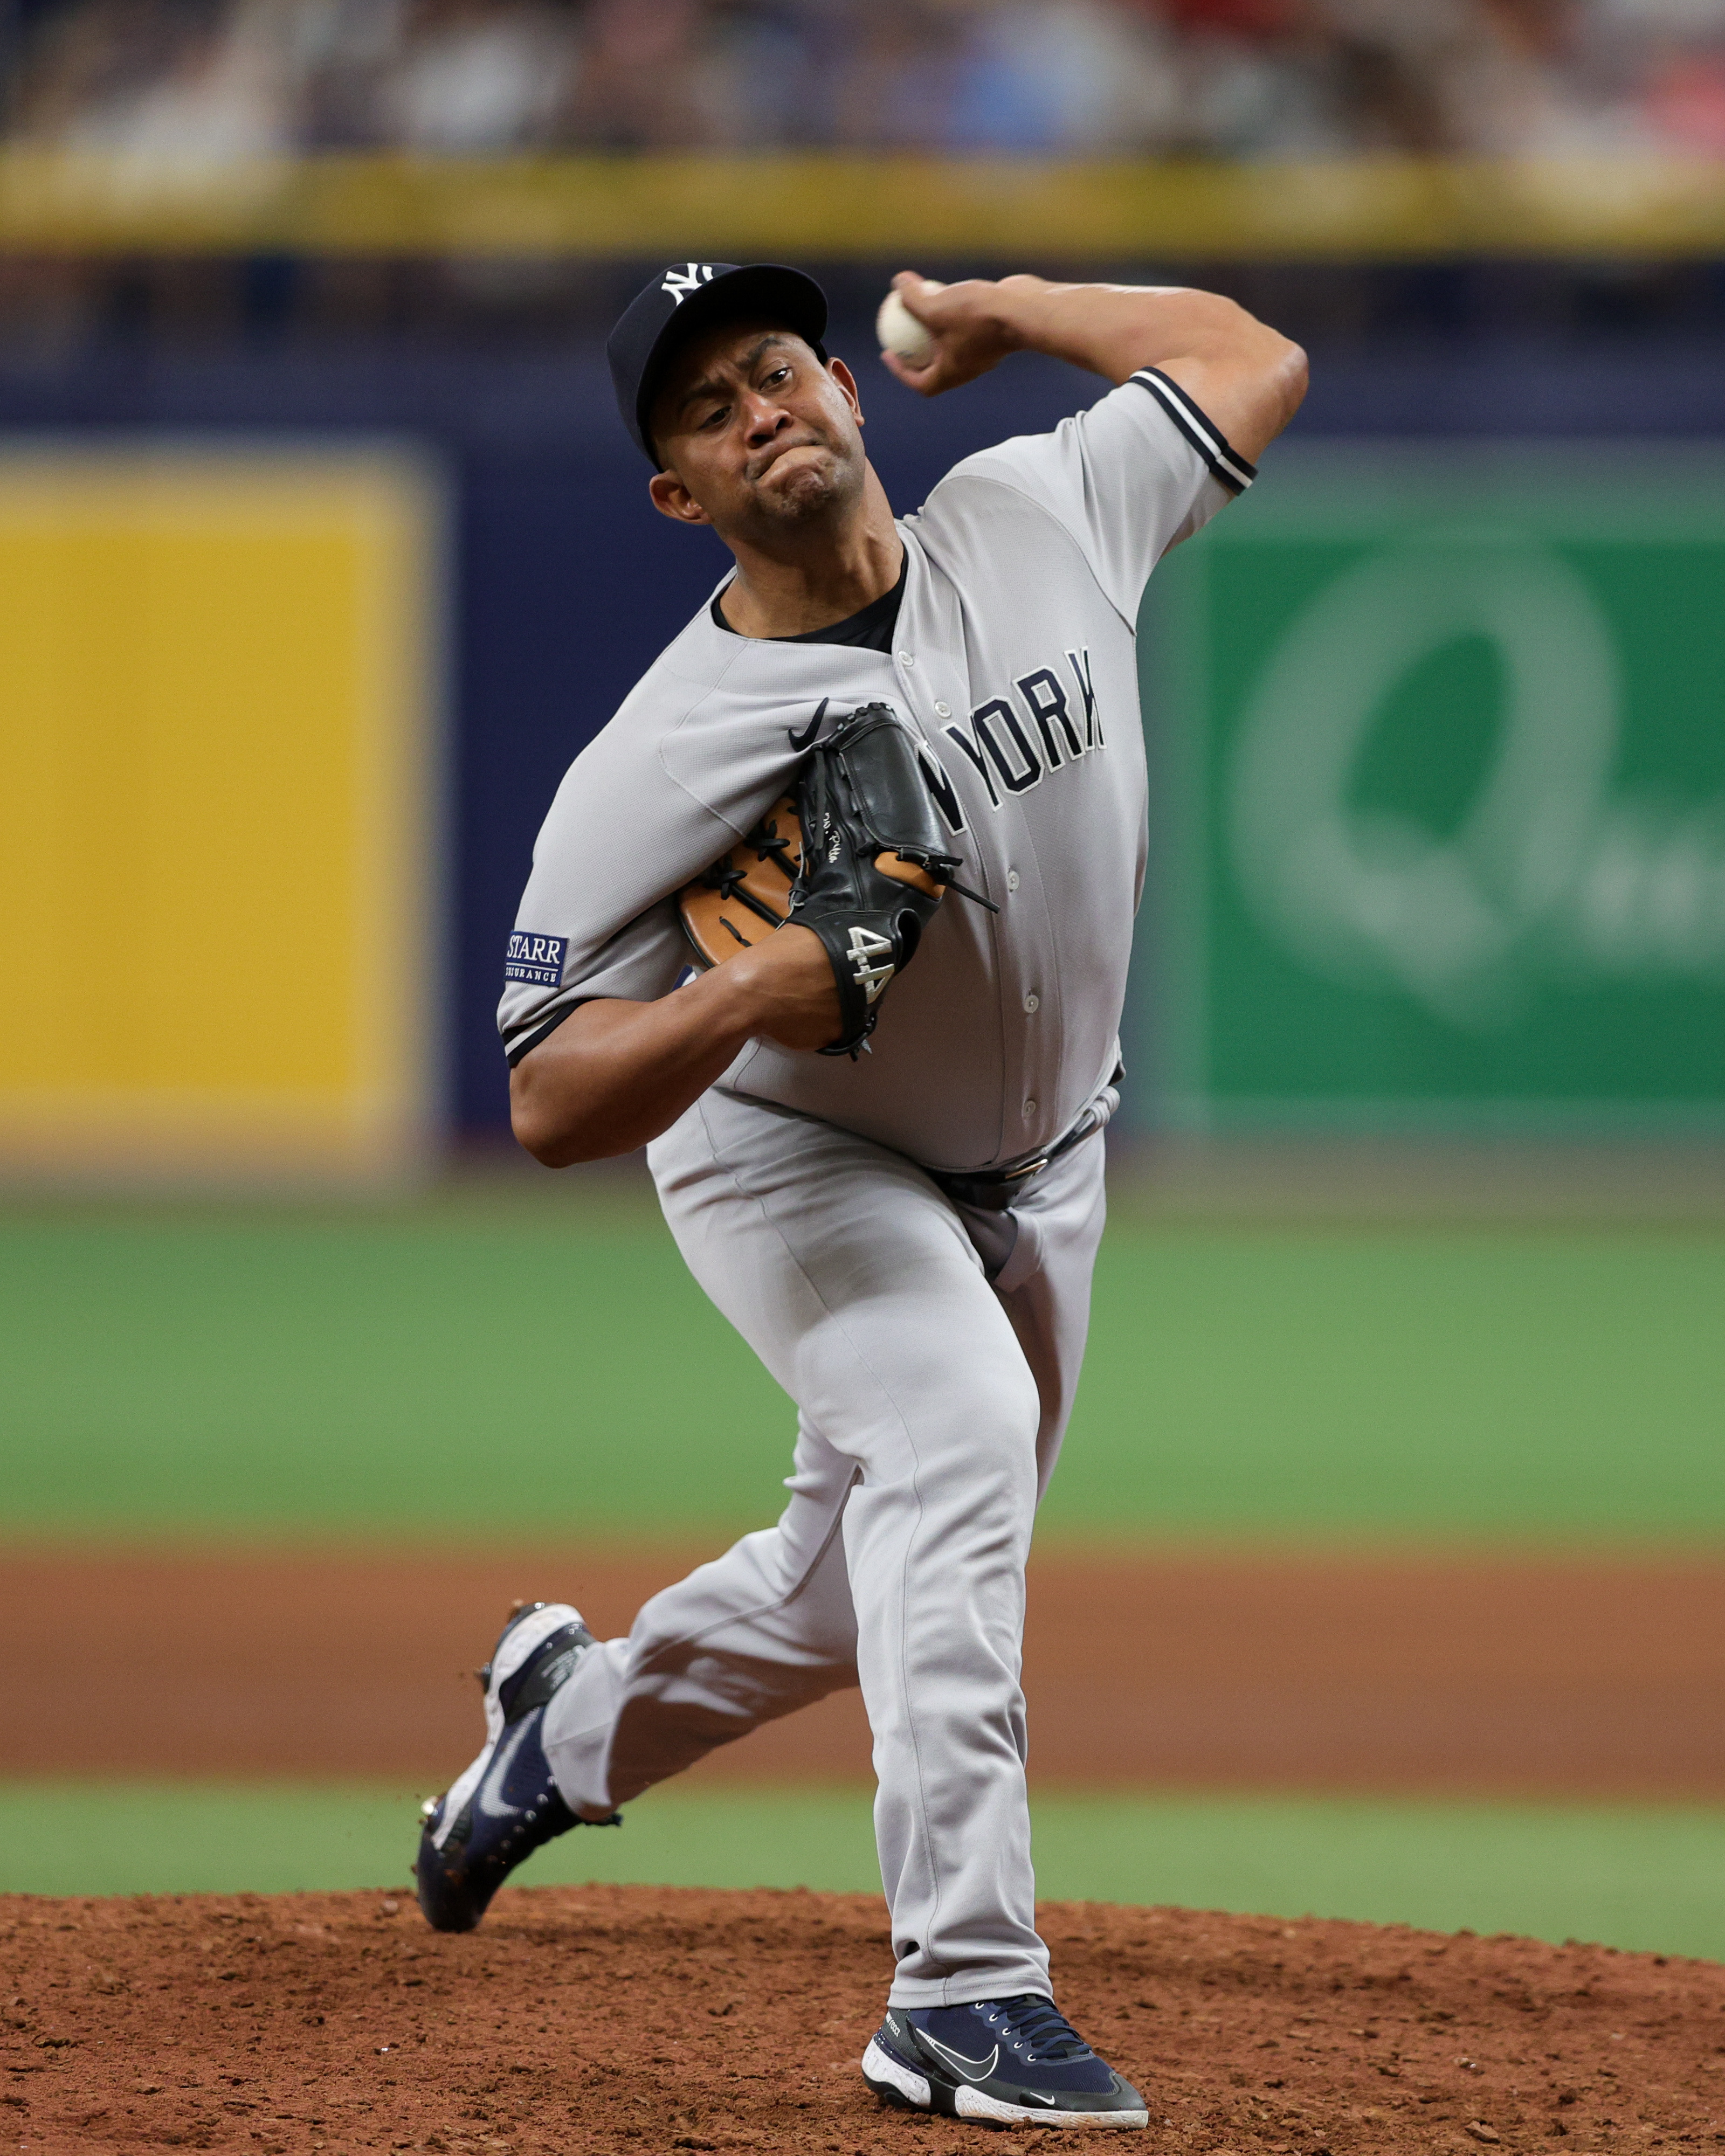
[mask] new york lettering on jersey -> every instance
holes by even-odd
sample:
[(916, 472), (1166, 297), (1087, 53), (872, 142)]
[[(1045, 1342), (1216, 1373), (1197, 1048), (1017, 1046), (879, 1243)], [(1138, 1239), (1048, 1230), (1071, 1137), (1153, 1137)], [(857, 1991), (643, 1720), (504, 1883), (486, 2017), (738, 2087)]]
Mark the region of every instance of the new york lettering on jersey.
[[(1026, 793), (1054, 772), (1106, 746), (1087, 646), (1064, 653), (1065, 665), (1074, 685), (1070, 696), (1053, 667), (1040, 667), (1017, 678), (1013, 688), (1023, 704), (1022, 714), (1005, 696), (990, 698), (973, 709), (966, 723), (947, 723), (943, 731), (983, 781), (991, 807), (999, 809), (1003, 797)], [(938, 808), (949, 829), (957, 833), (965, 829), (963, 808), (945, 769), (925, 744), (922, 757)]]

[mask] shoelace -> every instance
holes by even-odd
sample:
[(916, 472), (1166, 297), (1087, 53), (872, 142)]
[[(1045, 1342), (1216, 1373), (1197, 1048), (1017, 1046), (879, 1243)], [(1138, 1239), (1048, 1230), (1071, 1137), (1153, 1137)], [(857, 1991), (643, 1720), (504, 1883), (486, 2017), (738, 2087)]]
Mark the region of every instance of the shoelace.
[(1022, 1994), (989, 2004), (991, 2010), (984, 2018), (992, 2022), (999, 2015), (1010, 2037), (1022, 2047), (1023, 2055), (1029, 2063), (1083, 2058), (1092, 2056), (1091, 2050), (1050, 1999), (1040, 1994)]

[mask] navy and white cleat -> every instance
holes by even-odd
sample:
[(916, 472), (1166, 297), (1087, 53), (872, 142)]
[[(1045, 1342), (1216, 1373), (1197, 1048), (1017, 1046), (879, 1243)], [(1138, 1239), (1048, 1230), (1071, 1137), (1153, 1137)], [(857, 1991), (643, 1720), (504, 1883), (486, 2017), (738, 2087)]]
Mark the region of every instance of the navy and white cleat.
[(1004, 2125), (1038, 2124), (1059, 2128), (1145, 2128), (1148, 2124), (1147, 2106), (1137, 2092), (1092, 2051), (1045, 1996), (1024, 1994), (953, 2007), (910, 2010), (891, 2007), (861, 2061), (864, 2079), (876, 2096), (892, 2105)]
[[(582, 1822), (562, 1800), (540, 1742), (546, 1705), (595, 1643), (578, 1612), (568, 1604), (531, 1603), (513, 1612), (480, 1676), (485, 1692), (487, 1740), (481, 1753), (445, 1794), (422, 1807), (423, 1827), (417, 1863), (418, 1899), (429, 1923), (439, 1931), (464, 1932), (475, 1928), (507, 1874), (536, 1848)], [(621, 1824), (617, 1815), (600, 1824)]]

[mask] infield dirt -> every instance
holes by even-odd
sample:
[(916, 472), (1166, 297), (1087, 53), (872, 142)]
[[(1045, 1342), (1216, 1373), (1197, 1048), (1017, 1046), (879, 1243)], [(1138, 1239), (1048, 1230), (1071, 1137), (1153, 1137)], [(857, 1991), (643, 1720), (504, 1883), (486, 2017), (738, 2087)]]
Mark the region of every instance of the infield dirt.
[[(1725, 1564), (1717, 1557), (1084, 1550), (1040, 1551), (1031, 1563), (1024, 1682), (1031, 1713), (1032, 1778), (1046, 1785), (1718, 1799), (1725, 1794)], [(393, 1777), (429, 1792), (443, 1786), (476, 1748), (481, 1722), (471, 1677), (515, 1596), (574, 1599), (602, 1635), (626, 1628), (640, 1601), (714, 1548), (548, 1550), (486, 1555), (394, 1550), (172, 1552), (91, 1548), (8, 1552), (0, 1571), (0, 1712), (10, 1773)], [(850, 1690), (764, 1728), (701, 1763), (693, 1780), (867, 1781), (870, 1744), (858, 1694)], [(76, 1686), (42, 1686), (49, 1666), (77, 1670)]]
[[(177, 2147), (259, 2153), (381, 2149), (492, 2156), (617, 2156), (617, 2152), (752, 2148), (850, 2156), (984, 2146), (985, 2128), (881, 2111), (860, 2081), (856, 2061), (879, 2017), (890, 1961), (880, 1905), (870, 1897), (627, 1887), (506, 1889), (477, 1934), (432, 1935), (411, 1903), (370, 1894), (93, 1901), (0, 1900), (6, 1992), (0, 2033), (0, 2141), (50, 2156), (113, 2156)], [(1725, 2142), (1725, 1967), (1574, 1947), (1349, 1925), (1072, 1904), (1042, 1907), (1063, 2005), (1076, 2024), (1147, 2096), (1153, 2130), (1120, 2145), (1222, 2156), (1396, 2156), (1416, 2151), (1602, 2151)]]

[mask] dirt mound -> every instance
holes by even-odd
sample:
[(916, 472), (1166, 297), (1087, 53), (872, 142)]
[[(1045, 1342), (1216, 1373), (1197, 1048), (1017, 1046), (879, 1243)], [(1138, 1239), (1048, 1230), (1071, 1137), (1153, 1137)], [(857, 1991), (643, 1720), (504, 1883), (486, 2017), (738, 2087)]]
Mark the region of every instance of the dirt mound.
[[(889, 1958), (880, 1906), (870, 1897), (598, 1887), (506, 1890), (480, 1933), (455, 1939), (430, 1934), (413, 1905), (370, 1894), (111, 1900), (0, 1899), (0, 2144), (87, 2156), (172, 2146), (266, 2152), (369, 2148), (567, 2156), (743, 2148), (847, 2155), (969, 2143), (988, 2129), (880, 2111), (855, 2068), (881, 2006)], [(1548, 2142), (1573, 2153), (1725, 2140), (1725, 1966), (1512, 1939), (1080, 1904), (1044, 1907), (1062, 2001), (1073, 2019), (1150, 2097), (1153, 2145), (1194, 2152), (1523, 2151)]]

